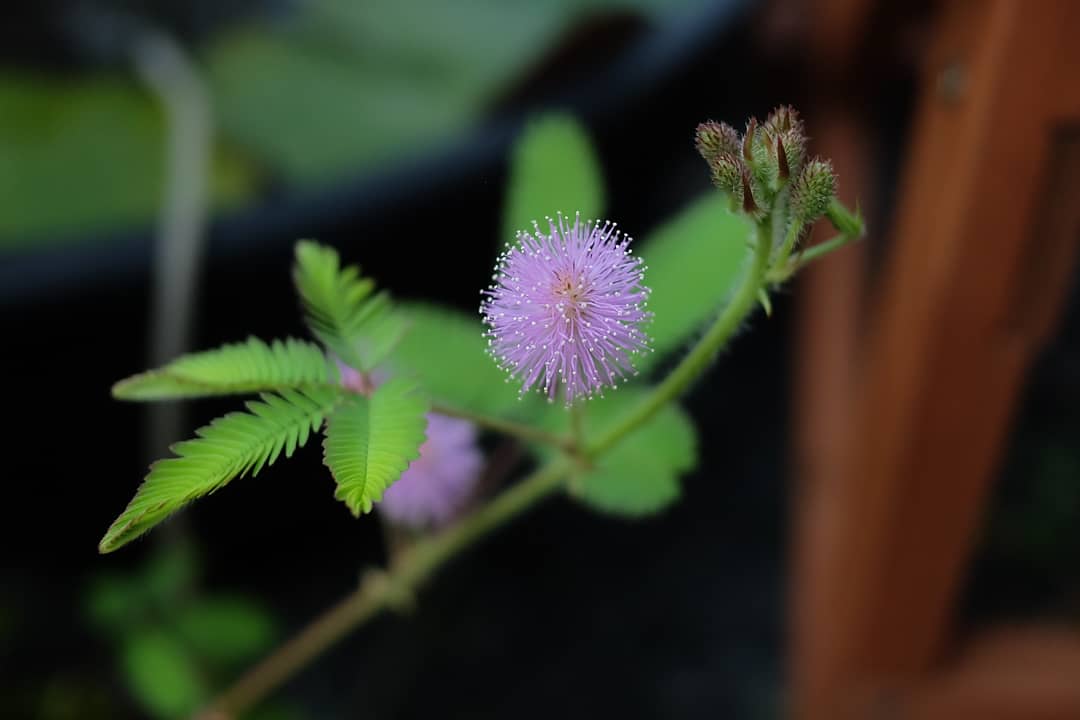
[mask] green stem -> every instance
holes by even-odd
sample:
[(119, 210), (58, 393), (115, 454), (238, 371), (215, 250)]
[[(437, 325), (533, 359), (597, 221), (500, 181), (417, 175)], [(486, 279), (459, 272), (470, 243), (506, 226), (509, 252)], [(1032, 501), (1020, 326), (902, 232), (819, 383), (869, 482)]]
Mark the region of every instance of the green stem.
[(537, 442), (555, 447), (566, 452), (573, 452), (575, 448), (572, 439), (549, 432), (540, 428), (437, 403), (433, 403), (431, 408), (432, 412), (443, 415), (467, 420), (481, 427), (529, 442)]
[(699, 341), (680, 363), (648, 396), (617, 424), (588, 447), (587, 454), (592, 458), (607, 451), (627, 435), (646, 423), (660, 410), (683, 393), (706, 369), (717, 354), (738, 329), (755, 306), (759, 290), (763, 287), (771, 249), (770, 236), (772, 227), (767, 220), (758, 224), (755, 250), (752, 265), (740, 288)]
[(247, 710), (329, 647), (387, 608), (408, 608), (415, 593), (445, 562), (486, 535), (563, 487), (565, 479), (577, 464), (604, 453), (649, 420), (665, 406), (683, 393), (705, 370), (753, 310), (760, 290), (765, 287), (772, 242), (773, 224), (767, 220), (758, 224), (752, 265), (735, 295), (683, 361), (628, 415), (588, 447), (584, 458), (574, 439), (580, 435), (581, 415), (571, 417), (574, 436), (566, 439), (535, 428), (435, 404), (434, 412), (472, 420), (476, 424), (523, 439), (540, 441), (570, 450), (567, 455), (552, 461), (443, 532), (415, 543), (401, 554), (387, 572), (369, 572), (361, 586), (250, 671), (218, 698), (200, 718), (224, 720)]
[(856, 239), (846, 234), (841, 234), (834, 237), (829, 240), (815, 245), (798, 254), (795, 259), (794, 269), (796, 272), (812, 262), (826, 255), (831, 253)]
[(804, 224), (799, 220), (792, 218), (788, 226), (786, 233), (779, 251), (773, 264), (773, 267), (784, 271), (787, 266), (789, 258), (804, 228)]
[(791, 268), (788, 272), (789, 276), (794, 274), (811, 263), (862, 237), (866, 231), (859, 212), (852, 213), (838, 201), (834, 200), (825, 214), (840, 234), (827, 241), (815, 245), (799, 253), (791, 264)]
[(389, 608), (409, 608), (414, 594), (446, 561), (484, 536), (557, 491), (570, 467), (568, 460), (560, 459), (549, 463), (441, 533), (419, 541), (404, 552), (388, 572), (374, 571), (366, 574), (360, 586), (273, 653), (251, 669), (198, 716), (204, 720), (226, 720), (247, 711), (307, 664), (357, 628)]

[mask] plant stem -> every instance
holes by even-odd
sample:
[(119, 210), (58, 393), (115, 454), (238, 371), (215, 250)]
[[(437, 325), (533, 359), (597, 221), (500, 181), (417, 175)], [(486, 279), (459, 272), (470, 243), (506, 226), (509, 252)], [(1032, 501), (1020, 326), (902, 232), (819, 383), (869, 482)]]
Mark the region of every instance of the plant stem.
[(584, 424), (585, 414), (585, 407), (581, 402), (573, 405), (569, 408), (570, 420), (570, 435), (575, 447), (579, 448), (584, 446), (585, 434)]
[(434, 403), (431, 408), (432, 412), (443, 415), (467, 420), (479, 426), (508, 436), (515, 437), (528, 442), (537, 442), (555, 447), (566, 452), (573, 452), (575, 448), (572, 439), (532, 426), (445, 405), (438, 403)]
[(571, 415), (573, 436), (564, 438), (536, 428), (436, 404), (431, 410), (438, 413), (466, 419), (484, 427), (526, 440), (543, 442), (563, 449), (568, 453), (544, 466), (440, 534), (416, 542), (401, 554), (388, 571), (368, 573), (360, 587), (254, 668), (218, 698), (200, 718), (223, 720), (245, 711), (335, 643), (386, 608), (410, 608), (414, 593), (448, 560), (490, 532), (559, 490), (577, 463), (600, 456), (645, 423), (670, 402), (677, 398), (702, 374), (756, 306), (759, 292), (765, 287), (771, 249), (772, 222), (766, 220), (757, 224), (753, 262), (735, 295), (683, 361), (623, 420), (592, 443), (583, 454), (576, 441), (581, 435), (582, 416)]
[(773, 266), (783, 272), (787, 267), (789, 257), (797, 242), (804, 228), (804, 224), (799, 220), (792, 218), (789, 224), (785, 237), (774, 262)]
[(846, 234), (840, 234), (827, 241), (815, 245), (798, 254), (795, 259), (795, 270), (796, 272), (812, 262), (834, 251), (847, 244), (856, 238)]
[(389, 572), (368, 572), (359, 587), (253, 668), (198, 716), (203, 720), (224, 720), (235, 717), (249, 709), (316, 657), (387, 608), (408, 609), (413, 595), (425, 581), (449, 559), (476, 541), (558, 490), (571, 465), (566, 459), (558, 459), (549, 463), (441, 533), (420, 541), (404, 551)]
[(636, 407), (618, 423), (587, 448), (588, 457), (595, 457), (607, 451), (627, 435), (646, 423), (660, 410), (679, 396), (701, 375), (754, 308), (759, 290), (763, 288), (771, 249), (771, 225), (767, 220), (758, 224), (755, 250), (752, 265), (740, 288), (699, 341), (674, 370)]

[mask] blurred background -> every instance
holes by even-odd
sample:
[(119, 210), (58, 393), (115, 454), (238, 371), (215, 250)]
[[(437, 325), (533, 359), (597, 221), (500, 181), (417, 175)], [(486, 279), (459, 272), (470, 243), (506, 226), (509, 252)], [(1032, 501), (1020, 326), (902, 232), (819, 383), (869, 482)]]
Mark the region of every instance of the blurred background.
[[(829, 665), (821, 612), (847, 561), (818, 561), (820, 522), (806, 507), (859, 508), (859, 503), (812, 496), (853, 426), (827, 421), (839, 400), (861, 402), (844, 350), (875, 336), (859, 309), (909, 275), (889, 272), (905, 241), (905, 172), (938, 126), (918, 114), (929, 83), (946, 99), (980, 87), (960, 65), (929, 76), (943, 14), (987, 13), (997, 38), (1007, 35), (1019, 3), (873, 2), (818, 0), (468, 0), (461, 2), (365, 0), (46, 0), (11, 3), (0, 26), (0, 324), (7, 403), (0, 592), (0, 716), (50, 719), (183, 717), (353, 586), (362, 567), (381, 561), (384, 543), (375, 522), (355, 522), (334, 500), (318, 452), (305, 452), (194, 507), (145, 541), (101, 557), (96, 542), (130, 497), (150, 460), (230, 404), (207, 400), (164, 411), (112, 401), (112, 382), (181, 353), (241, 339), (304, 334), (288, 277), (294, 241), (309, 236), (331, 244), (399, 297), (439, 301), (473, 313), (502, 237), (501, 216), (511, 144), (528, 118), (553, 108), (579, 117), (595, 142), (608, 189), (608, 215), (639, 236), (711, 188), (692, 141), (695, 124), (710, 117), (737, 125), (788, 101), (803, 109), (818, 151), (836, 159), (843, 198), (861, 205), (872, 233), (862, 245), (779, 296), (771, 319), (759, 318), (686, 402), (700, 429), (702, 462), (684, 481), (684, 502), (638, 523), (596, 516), (560, 500), (549, 503), (456, 560), (426, 591), (413, 616), (385, 616), (337, 646), (252, 716), (265, 718), (562, 717), (777, 718), (793, 715), (804, 664)], [(947, 588), (946, 616), (929, 621), (930, 649), (887, 670), (921, 678), (980, 629), (1037, 622), (1080, 631), (1080, 318), (1065, 254), (1055, 321), (1011, 378), (1009, 398), (969, 492), (951, 493), (974, 523), (953, 554), (965, 561), (927, 584)], [(938, 527), (932, 517), (879, 540), (887, 548)], [(1016, 136), (1009, 152), (1052, 155), (1040, 138)], [(916, 493), (904, 500), (908, 519), (937, 500)], [(971, 277), (1008, 275), (988, 261), (968, 265)], [(875, 661), (855, 652), (849, 664), (871, 667)], [(1062, 236), (1075, 242), (1079, 225), (1066, 223)]]

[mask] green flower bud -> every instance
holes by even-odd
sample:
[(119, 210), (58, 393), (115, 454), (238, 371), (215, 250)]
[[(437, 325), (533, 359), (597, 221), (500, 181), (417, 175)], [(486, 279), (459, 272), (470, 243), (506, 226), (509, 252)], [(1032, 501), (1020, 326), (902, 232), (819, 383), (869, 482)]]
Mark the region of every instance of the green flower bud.
[(778, 142), (782, 143), (789, 170), (789, 176), (793, 177), (798, 175), (806, 159), (806, 137), (801, 133), (793, 130), (789, 130), (780, 134), (777, 138)]
[(797, 111), (790, 105), (780, 106), (773, 110), (767, 118), (764, 127), (767, 132), (774, 137), (780, 136), (789, 132), (794, 132), (801, 135), (803, 134), (803, 124)]
[(752, 165), (754, 161), (753, 148), (757, 131), (757, 118), (752, 116), (747, 125), (742, 142), (742, 152), (743, 158), (748, 165)]
[(837, 180), (830, 162), (815, 158), (808, 163), (798, 176), (791, 188), (790, 207), (793, 217), (804, 223), (814, 222), (825, 213), (836, 194)]
[(713, 184), (719, 189), (730, 194), (741, 203), (742, 199), (742, 182), (743, 164), (737, 156), (730, 154), (725, 154), (717, 156), (712, 164), (711, 162)]
[(695, 145), (699, 153), (710, 165), (719, 156), (723, 154), (737, 154), (740, 146), (740, 139), (737, 131), (732, 127), (724, 123), (719, 123), (711, 120), (698, 125), (695, 137)]
[(752, 174), (760, 200), (767, 195), (771, 197), (779, 187), (779, 171), (778, 158), (775, 144), (764, 131), (759, 129), (751, 145), (751, 153), (752, 159), (750, 163)]

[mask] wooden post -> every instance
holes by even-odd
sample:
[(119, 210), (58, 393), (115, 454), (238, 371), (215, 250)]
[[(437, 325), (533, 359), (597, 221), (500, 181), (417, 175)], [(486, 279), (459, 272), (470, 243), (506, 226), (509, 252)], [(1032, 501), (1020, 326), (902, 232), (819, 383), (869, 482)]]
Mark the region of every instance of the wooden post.
[[(989, 486), (1008, 435), (1009, 422), (1031, 361), (1053, 328), (1072, 272), (1080, 226), (1080, 151), (1071, 128), (1080, 126), (1080, 3), (1075, 0), (957, 0), (944, 6), (923, 78), (919, 109), (900, 189), (900, 201), (888, 259), (870, 310), (867, 341), (862, 349), (847, 449), (829, 481), (828, 503), (817, 501), (806, 509), (799, 532), (806, 534), (809, 557), (796, 561), (813, 569), (807, 607), (796, 589), (794, 614), (815, 631), (792, 661), (807, 681), (797, 700), (796, 716), (813, 720), (876, 717), (875, 710), (892, 709), (903, 718), (928, 670), (941, 662), (950, 639), (950, 614), (977, 534)], [(918, 717), (945, 717), (923, 706)]]

